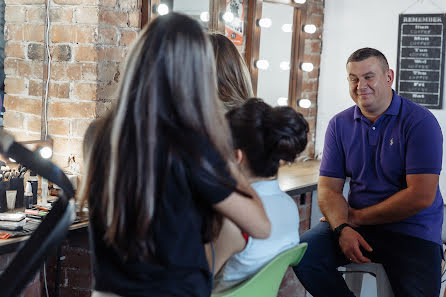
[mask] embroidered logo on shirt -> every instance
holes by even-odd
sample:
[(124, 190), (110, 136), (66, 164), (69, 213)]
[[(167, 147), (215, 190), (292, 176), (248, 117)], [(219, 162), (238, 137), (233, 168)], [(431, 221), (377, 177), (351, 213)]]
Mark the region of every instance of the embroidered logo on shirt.
[(391, 138), (390, 141), (390, 146), (392, 146), (394, 142), (393, 138)]

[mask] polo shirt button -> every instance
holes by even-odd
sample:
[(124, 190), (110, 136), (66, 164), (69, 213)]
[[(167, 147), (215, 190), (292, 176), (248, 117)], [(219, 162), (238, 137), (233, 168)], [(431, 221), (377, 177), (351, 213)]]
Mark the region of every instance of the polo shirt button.
[(372, 127), (372, 130), (376, 130), (376, 127)]

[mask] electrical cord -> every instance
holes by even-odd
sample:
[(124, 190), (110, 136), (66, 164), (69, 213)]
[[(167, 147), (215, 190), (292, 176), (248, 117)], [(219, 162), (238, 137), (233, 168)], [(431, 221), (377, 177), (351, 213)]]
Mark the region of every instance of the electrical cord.
[(48, 62), (47, 69), (47, 76), (45, 86), (45, 93), (43, 105), (44, 107), (43, 113), (44, 129), (43, 135), (41, 135), (41, 138), (46, 140), (48, 136), (48, 106), (49, 86), (51, 71), (51, 63), (52, 59), (51, 56), (49, 42), (50, 44), (50, 39), (49, 35), (50, 29), (50, 4), (51, 0), (47, 0), (46, 3), (46, 19), (45, 42), (45, 47), (47, 55)]

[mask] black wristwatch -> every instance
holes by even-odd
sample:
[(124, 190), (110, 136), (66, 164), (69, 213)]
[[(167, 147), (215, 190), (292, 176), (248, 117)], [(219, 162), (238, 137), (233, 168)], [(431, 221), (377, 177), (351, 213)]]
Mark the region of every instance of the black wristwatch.
[(333, 232), (337, 240), (338, 240), (341, 234), (341, 231), (346, 227), (350, 227), (351, 229), (351, 225), (350, 225), (347, 223), (343, 223), (341, 224), (335, 228), (334, 227)]

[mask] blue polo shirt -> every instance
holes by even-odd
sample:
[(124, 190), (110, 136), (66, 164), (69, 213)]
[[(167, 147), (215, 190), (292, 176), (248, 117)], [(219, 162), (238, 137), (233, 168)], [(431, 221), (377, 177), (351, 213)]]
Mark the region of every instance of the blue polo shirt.
[[(406, 175), (413, 174), (440, 174), (442, 162), (442, 146), (443, 139), (441, 129), (434, 115), (427, 109), (407, 99), (400, 96), (394, 90), (392, 101), (388, 109), (373, 123), (363, 116), (359, 108), (355, 105), (334, 116), (329, 123), (326, 133), (322, 160), (319, 175), (324, 176), (344, 179), (350, 177), (350, 191), (348, 197), (348, 203), (352, 208), (361, 209), (381, 202), (401, 190), (407, 188)], [(429, 207), (410, 217), (400, 222), (382, 225), (385, 229), (414, 236), (441, 244), (441, 230), (443, 218), (443, 200), (438, 186), (434, 203)]]

